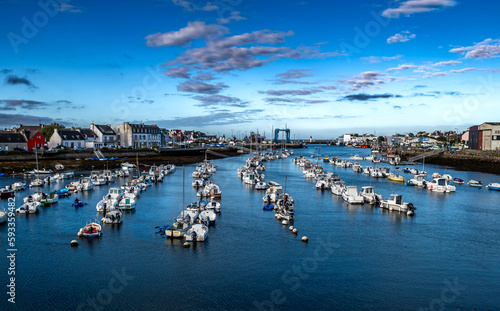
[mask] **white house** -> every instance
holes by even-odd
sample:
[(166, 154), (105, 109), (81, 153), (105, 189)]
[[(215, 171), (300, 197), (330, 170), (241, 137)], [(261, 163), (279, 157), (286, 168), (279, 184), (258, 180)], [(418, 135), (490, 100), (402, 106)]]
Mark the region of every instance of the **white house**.
[(50, 139), (48, 143), (48, 148), (55, 148), (61, 145), (68, 148), (73, 148), (77, 147), (84, 148), (85, 146), (85, 139), (83, 135), (78, 131), (74, 129), (55, 129), (53, 134)]
[(112, 127), (116, 134), (117, 142), (118, 146), (125, 147), (144, 148), (156, 146), (160, 147), (161, 143), (161, 131), (159, 127), (155, 124), (151, 125), (145, 125), (144, 123), (136, 124), (131, 124), (128, 122), (124, 122), (123, 124), (117, 125)]
[(85, 148), (96, 148), (95, 143), (96, 145), (97, 138), (96, 134), (90, 129), (78, 128), (76, 129), (81, 133), (85, 140)]
[(116, 147), (117, 145), (117, 136), (115, 132), (109, 124), (105, 125), (96, 125), (92, 123), (90, 125), (90, 129), (94, 132), (96, 136), (96, 140), (94, 144), (96, 148), (108, 147)]

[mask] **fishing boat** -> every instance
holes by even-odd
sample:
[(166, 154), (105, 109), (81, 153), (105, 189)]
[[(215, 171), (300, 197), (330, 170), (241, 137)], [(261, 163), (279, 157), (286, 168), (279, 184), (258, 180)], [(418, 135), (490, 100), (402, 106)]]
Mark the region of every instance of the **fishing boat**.
[(196, 223), (198, 224), (193, 224), (190, 229), (188, 229), (185, 235), (185, 238), (187, 242), (201, 242), (205, 241), (208, 236), (208, 228), (205, 224), (201, 223)]
[(374, 192), (374, 187), (372, 186), (364, 186), (359, 194), (363, 197), (365, 203), (374, 204), (380, 203), (382, 199), (383, 199), (381, 195)]
[(12, 184), (11, 187), (12, 190), (17, 191), (25, 190), (26, 188), (26, 184), (22, 182), (16, 182)]
[(89, 177), (85, 177), (80, 180), (81, 190), (86, 191), (92, 190), (94, 188), (94, 184), (90, 178)]
[(342, 192), (342, 197), (344, 201), (350, 204), (363, 204), (364, 202), (364, 196), (360, 195), (357, 189), (357, 186), (346, 186)]
[(43, 186), (45, 182), (44, 181), (44, 180), (40, 178), (36, 178), (32, 180), (31, 180), (29, 184), (29, 187), (39, 187)]
[(500, 191), (500, 183), (491, 183), (487, 185), (486, 188), (490, 190), (493, 190)]
[(363, 156), (362, 158), (361, 156), (357, 154), (355, 155), (350, 157), (351, 160), (355, 161), (359, 161), (363, 160)]
[(330, 187), (327, 175), (325, 174), (320, 174), (319, 176), (318, 174), (316, 181), (317, 179), (315, 186), (317, 190), (326, 190), (330, 188)]
[(345, 187), (345, 185), (344, 181), (340, 180), (336, 180), (338, 181), (334, 181), (331, 187), (331, 191), (334, 195), (341, 196), (343, 191)]
[(216, 213), (220, 213), (220, 202), (218, 202), (214, 199), (216, 198), (212, 198), (206, 205), (207, 210), (208, 209), (211, 209), (215, 211)]
[(205, 184), (204, 180), (202, 179), (196, 179), (192, 182), (192, 186), (195, 188), (200, 188), (204, 186)]
[(105, 211), (107, 212), (113, 210), (117, 208), (118, 202), (117, 200), (105, 199), (104, 197), (103, 199), (99, 201), (96, 205), (96, 208), (97, 212), (102, 213)]
[(0, 198), (4, 199), (5, 198), (9, 198), (14, 196), (14, 190), (10, 189), (10, 187), (8, 188), (0, 188)]
[(39, 211), (39, 209), (41, 205), (41, 203), (37, 201), (31, 201), (33, 202), (29, 202), (25, 203), (22, 205), (17, 209), (16, 210), (17, 213), (24, 214), (31, 213), (29, 214), (38, 213)]
[(427, 181), (425, 180), (425, 176), (421, 174), (417, 174), (419, 175), (415, 175), (412, 179), (408, 180), (406, 184), (409, 186), (415, 186), (425, 188), (427, 185)]
[(434, 192), (438, 192), (447, 193), (454, 192), (456, 191), (456, 187), (448, 184), (448, 179), (443, 177), (439, 177), (441, 178), (435, 178), (430, 182), (427, 185), (427, 189), (428, 189)]
[(359, 162), (355, 162), (352, 167), (353, 171), (357, 173), (359, 173), (363, 172), (362, 166), (361, 166)]
[(118, 208), (121, 210), (134, 210), (136, 206), (136, 202), (135, 198), (131, 197), (123, 197), (118, 203)]
[(391, 211), (399, 211), (406, 212), (409, 216), (413, 215), (416, 209), (413, 205), (412, 203), (407, 203), (402, 201), (402, 195), (395, 194), (391, 194), (390, 198), (387, 200), (382, 200), (379, 207), (388, 209)]
[(101, 220), (102, 223), (109, 224), (117, 224), (122, 223), (122, 213), (118, 210), (113, 210), (111, 211), (106, 213), (104, 217)]
[(392, 173), (387, 177), (390, 181), (399, 182), (405, 182), (405, 178), (403, 176)]
[(481, 181), (471, 180), (467, 183), (469, 186), (476, 187), (482, 187), (482, 183)]
[(37, 192), (23, 198), (23, 202), (25, 203), (34, 202), (40, 202), (48, 196), (45, 193), (41, 192)]
[(102, 234), (102, 229), (100, 225), (96, 222), (95, 221), (93, 222), (87, 223), (85, 227), (81, 228), (78, 233), (79, 238), (80, 237), (88, 237), (86, 238), (100, 237)]
[(41, 200), (41, 206), (44, 207), (49, 206), (53, 204), (58, 202), (59, 195), (56, 193), (49, 193), (46, 197)]

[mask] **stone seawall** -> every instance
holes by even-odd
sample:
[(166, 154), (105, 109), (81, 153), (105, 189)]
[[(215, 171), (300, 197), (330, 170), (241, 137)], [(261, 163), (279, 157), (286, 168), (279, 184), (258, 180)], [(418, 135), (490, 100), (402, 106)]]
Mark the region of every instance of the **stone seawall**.
[[(182, 149), (172, 148), (159, 151), (149, 150), (122, 150), (102, 151), (106, 157), (119, 157), (115, 160), (89, 160), (92, 158), (96, 158), (96, 154), (83, 151), (43, 152), (38, 153), (38, 165), (40, 169), (51, 169), (55, 172), (55, 164), (63, 164), (66, 170), (72, 170), (77, 171), (88, 170), (116, 169), (120, 167), (122, 162), (130, 162), (136, 164), (136, 157), (141, 165), (148, 167), (153, 164), (171, 164), (180, 165), (201, 162), (206, 157), (210, 160), (222, 157), (205, 152), (206, 148), (194, 148)], [(36, 168), (36, 161), (34, 153), (13, 153), (0, 155), (0, 172), (9, 175), (16, 175)], [(217, 148), (215, 152), (228, 156), (240, 156), (236, 149), (228, 148)]]
[[(500, 151), (465, 150), (458, 151), (448, 151), (425, 159), (425, 163), (435, 164), (440, 165), (453, 167), (459, 170), (476, 171), (496, 174), (500, 174)], [(424, 153), (423, 151), (401, 151), (400, 155), (402, 160), (406, 162), (410, 157)]]

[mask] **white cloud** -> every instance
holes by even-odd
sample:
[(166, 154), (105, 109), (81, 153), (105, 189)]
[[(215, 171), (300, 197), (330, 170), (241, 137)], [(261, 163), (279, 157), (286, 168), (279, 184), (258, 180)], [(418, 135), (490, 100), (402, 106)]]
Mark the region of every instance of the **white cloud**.
[(205, 22), (197, 21), (192, 22), (188, 22), (188, 25), (184, 28), (179, 29), (181, 30), (162, 33), (157, 33), (149, 35), (145, 37), (147, 41), (146, 44), (149, 46), (157, 47), (168, 46), (181, 46), (187, 44), (196, 39), (202, 38), (207, 39), (212, 36), (227, 33), (228, 29), (224, 26), (212, 24), (207, 25)]
[(412, 14), (433, 11), (444, 8), (456, 6), (457, 2), (453, 0), (408, 0), (400, 3), (399, 7), (386, 9), (382, 14), (382, 16), (390, 18), (398, 18), (402, 15), (408, 16)]
[(406, 42), (410, 40), (415, 38), (417, 36), (414, 34), (412, 34), (408, 31), (403, 31), (403, 32), (395, 34), (395, 35), (388, 38), (387, 41), (388, 44), (396, 43), (401, 42)]
[(495, 57), (498, 54), (500, 54), (500, 39), (492, 39), (490, 38), (478, 43), (477, 43), (472, 46), (464, 47), (453, 48), (448, 52), (454, 53), (464, 54), (466, 59), (471, 58), (476, 58), (483, 59)]

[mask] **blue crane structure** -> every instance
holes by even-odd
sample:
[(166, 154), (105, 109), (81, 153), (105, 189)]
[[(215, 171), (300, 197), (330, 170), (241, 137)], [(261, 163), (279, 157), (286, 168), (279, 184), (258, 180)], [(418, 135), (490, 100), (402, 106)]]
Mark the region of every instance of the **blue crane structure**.
[(274, 138), (274, 142), (276, 142), (280, 139), (278, 139), (280, 131), (281, 132), (285, 132), (286, 134), (286, 143), (289, 143), (291, 141), (290, 138), (290, 129), (275, 129)]

